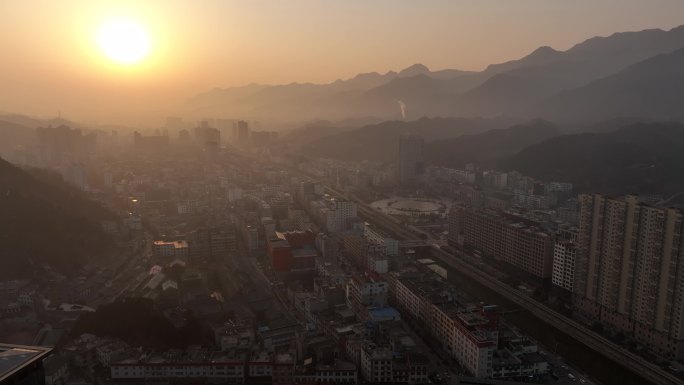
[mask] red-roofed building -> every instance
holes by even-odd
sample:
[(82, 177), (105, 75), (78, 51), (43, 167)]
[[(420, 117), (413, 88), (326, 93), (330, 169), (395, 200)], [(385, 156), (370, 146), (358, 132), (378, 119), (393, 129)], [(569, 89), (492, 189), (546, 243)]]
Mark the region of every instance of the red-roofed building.
[(276, 232), (275, 236), (269, 239), (267, 243), (267, 254), (271, 260), (272, 266), (275, 271), (283, 273), (294, 271), (302, 271), (315, 270), (315, 258), (318, 256), (315, 248), (315, 235), (310, 231), (299, 231), (295, 232)]

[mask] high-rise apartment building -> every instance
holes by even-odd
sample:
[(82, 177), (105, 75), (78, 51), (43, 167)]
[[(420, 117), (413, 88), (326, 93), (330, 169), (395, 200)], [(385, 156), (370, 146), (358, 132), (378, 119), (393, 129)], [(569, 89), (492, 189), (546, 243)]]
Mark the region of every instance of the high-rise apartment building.
[(221, 141), (220, 134), (220, 130), (209, 126), (208, 121), (202, 121), (200, 125), (195, 128), (195, 139), (198, 145), (201, 148), (207, 151), (216, 152), (220, 147)]
[(554, 244), (552, 283), (556, 286), (570, 292), (573, 292), (576, 254), (576, 248), (573, 242), (568, 240), (559, 240)]
[(465, 206), (458, 204), (454, 204), (450, 209), (448, 213), (448, 234), (447, 241), (450, 246), (459, 247), (462, 243), (462, 238), (464, 223), (463, 224)]
[(249, 143), (250, 139), (250, 131), (248, 122), (242, 120), (238, 120), (234, 125), (234, 140), (235, 144), (240, 144), (245, 145)]
[(422, 137), (414, 135), (402, 135), (399, 139), (398, 164), (398, 181), (402, 184), (407, 184), (414, 183), (424, 172), (424, 164), (423, 155), (424, 141)]
[(680, 210), (646, 205), (633, 196), (613, 198), (596, 194), (579, 196), (580, 216), (574, 286), (573, 290), (576, 310), (590, 319), (601, 321), (606, 327), (628, 334), (660, 356), (676, 358), (684, 357), (684, 259), (682, 215)]
[(36, 128), (36, 141), (40, 163), (43, 165), (54, 166), (60, 163), (71, 160), (82, 160), (85, 154), (91, 151), (95, 148), (96, 138), (94, 134), (83, 135), (81, 129), (73, 129), (64, 125), (60, 125), (56, 127), (40, 127)]

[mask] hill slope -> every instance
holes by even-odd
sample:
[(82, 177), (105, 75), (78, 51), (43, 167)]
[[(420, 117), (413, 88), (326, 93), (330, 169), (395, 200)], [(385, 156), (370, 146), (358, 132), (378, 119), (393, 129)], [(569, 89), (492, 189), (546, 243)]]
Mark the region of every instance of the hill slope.
[(114, 218), (112, 214), (98, 204), (89, 200), (84, 194), (63, 182), (59, 177), (48, 172), (35, 170), (30, 173), (14, 166), (0, 158), (0, 276), (9, 277), (25, 276), (30, 274), (32, 269), (42, 264), (46, 264), (67, 275), (74, 273), (88, 258), (100, 256), (107, 252), (112, 243), (102, 231), (98, 220)]
[(29, 145), (34, 135), (33, 130), (23, 125), (9, 121), (0, 120), (0, 155), (9, 153), (14, 150), (16, 146)]
[(493, 167), (499, 159), (514, 154), (530, 145), (538, 143), (546, 139), (559, 135), (559, 130), (549, 122), (538, 120), (504, 129), (496, 129), (473, 135), (466, 135), (453, 139), (437, 141), (428, 144), (425, 150), (426, 163), (436, 165), (457, 168), (461, 168), (468, 163), (475, 163), (484, 167)]
[(605, 133), (585, 133), (555, 137), (531, 146), (499, 163), (501, 168), (517, 170), (525, 174), (547, 181), (555, 180), (573, 182), (579, 191), (601, 192), (610, 194), (651, 193), (670, 194), (684, 189), (684, 125), (677, 123), (642, 123), (621, 128), (616, 131)]
[(319, 157), (353, 160), (358, 160), (362, 159), (378, 161), (389, 161), (396, 157), (399, 135), (410, 134), (418, 135), (424, 138), (426, 142), (458, 137), (462, 135), (474, 134), (496, 128), (506, 127), (512, 124), (512, 120), (504, 118), (487, 120), (483, 119), (439, 118), (423, 118), (413, 121), (406, 122), (400, 121), (389, 121), (374, 125), (365, 126), (354, 130), (332, 135), (316, 140), (305, 145), (299, 151), (300, 153)]

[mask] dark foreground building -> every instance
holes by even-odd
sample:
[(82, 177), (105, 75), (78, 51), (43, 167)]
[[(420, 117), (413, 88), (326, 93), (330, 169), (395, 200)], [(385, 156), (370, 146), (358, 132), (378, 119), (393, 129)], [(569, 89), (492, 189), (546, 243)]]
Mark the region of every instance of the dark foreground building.
[(51, 349), (43, 347), (28, 346), (4, 344), (0, 344), (0, 385), (45, 385), (45, 379), (44, 369), (42, 360), (50, 353)]

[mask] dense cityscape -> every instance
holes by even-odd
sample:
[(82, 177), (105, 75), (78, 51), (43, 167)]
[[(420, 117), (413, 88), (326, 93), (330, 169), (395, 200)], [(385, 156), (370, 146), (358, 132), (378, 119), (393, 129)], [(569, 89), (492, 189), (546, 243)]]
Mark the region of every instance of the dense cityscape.
[[(85, 384), (483, 384), (637, 384), (673, 385), (684, 383), (684, 175), (682, 110), (684, 27), (663, 31), (646, 30), (589, 39), (563, 52), (544, 46), (521, 59), (488, 66), (484, 71), (432, 70), (417, 64), (399, 72), (363, 74), (326, 84), (253, 85), (213, 90), (192, 99), (193, 114), (179, 108), (158, 124), (89, 123), (61, 116), (44, 118), (0, 112), (0, 384), (80, 385)], [(633, 107), (651, 98), (640, 74), (679, 99), (657, 111)], [(458, 88), (462, 111), (445, 109), (446, 87)], [(525, 94), (511, 78), (540, 75), (532, 80), (545, 85)], [(142, 59), (112, 53), (110, 59), (128, 65)], [(619, 93), (603, 95), (597, 87), (619, 83)], [(591, 103), (571, 105), (573, 96)]]

